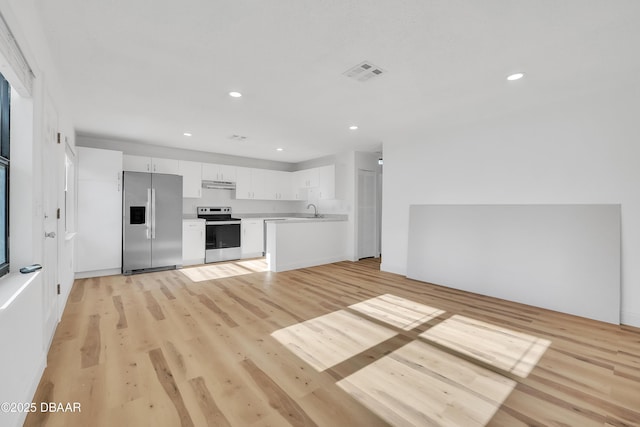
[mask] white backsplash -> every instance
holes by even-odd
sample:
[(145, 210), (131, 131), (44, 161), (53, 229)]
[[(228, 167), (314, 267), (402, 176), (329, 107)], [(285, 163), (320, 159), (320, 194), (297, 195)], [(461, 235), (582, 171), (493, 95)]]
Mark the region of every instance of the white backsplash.
[(250, 213), (279, 213), (302, 212), (302, 210), (306, 206), (305, 202), (299, 201), (274, 201), (252, 200), (239, 200), (235, 199), (235, 191), (230, 190), (208, 189), (203, 189), (201, 199), (189, 198), (183, 199), (183, 214), (195, 214), (197, 206), (230, 206), (233, 213), (239, 214)]
[(203, 189), (201, 198), (197, 199), (193, 198), (187, 198), (183, 199), (183, 214), (191, 215), (195, 215), (197, 206), (230, 206), (234, 214), (273, 213), (312, 213), (312, 209), (305, 209), (308, 203), (315, 203), (320, 213), (329, 214), (348, 214), (351, 207), (342, 200), (291, 201), (240, 200), (235, 199), (235, 191), (215, 189)]

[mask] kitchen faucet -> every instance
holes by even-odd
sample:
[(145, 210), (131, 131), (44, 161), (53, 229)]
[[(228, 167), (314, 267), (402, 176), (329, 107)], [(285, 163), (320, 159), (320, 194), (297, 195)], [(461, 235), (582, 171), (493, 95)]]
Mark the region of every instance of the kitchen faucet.
[(309, 209), (311, 207), (315, 208), (314, 209), (314, 217), (318, 218), (316, 217), (320, 216), (318, 214), (316, 205), (312, 203), (308, 204), (306, 208)]

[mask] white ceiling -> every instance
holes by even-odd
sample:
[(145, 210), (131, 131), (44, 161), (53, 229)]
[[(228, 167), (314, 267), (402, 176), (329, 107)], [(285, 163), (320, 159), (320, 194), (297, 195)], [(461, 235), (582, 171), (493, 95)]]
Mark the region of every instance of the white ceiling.
[[(147, 143), (265, 159), (298, 162), (346, 150), (375, 151), (404, 134), (438, 126), (452, 126), (545, 102), (611, 81), (636, 78), (640, 69), (640, 0), (627, 0), (179, 0), (34, 0), (71, 106), (77, 132)], [(387, 72), (365, 84), (348, 78), (342, 73), (367, 59)], [(527, 76), (518, 82), (506, 82), (506, 74), (523, 70)], [(227, 95), (232, 89), (245, 95), (237, 100)], [(234, 134), (248, 137), (242, 143), (228, 139)], [(347, 129), (352, 123), (360, 126), (356, 132)], [(193, 137), (182, 136), (185, 131), (193, 132)]]

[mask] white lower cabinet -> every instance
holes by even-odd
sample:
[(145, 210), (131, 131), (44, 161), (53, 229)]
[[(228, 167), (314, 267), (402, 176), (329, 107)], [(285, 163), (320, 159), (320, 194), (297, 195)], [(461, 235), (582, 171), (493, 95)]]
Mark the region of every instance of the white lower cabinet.
[(246, 258), (259, 257), (263, 255), (264, 243), (264, 220), (261, 218), (252, 218), (250, 219), (242, 219), (241, 228), (242, 235), (241, 238), (241, 248), (242, 258)]
[(190, 219), (188, 220), (183, 220), (183, 243), (182, 247), (183, 259), (183, 266), (198, 264), (203, 264), (205, 259), (205, 221), (200, 219)]

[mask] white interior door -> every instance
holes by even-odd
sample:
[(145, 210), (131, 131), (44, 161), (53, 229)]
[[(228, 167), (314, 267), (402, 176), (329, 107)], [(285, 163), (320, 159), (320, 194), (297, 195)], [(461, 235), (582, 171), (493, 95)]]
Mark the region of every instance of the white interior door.
[(58, 253), (57, 248), (59, 235), (57, 215), (58, 201), (58, 175), (57, 171), (58, 165), (57, 126), (57, 113), (49, 97), (46, 97), (44, 108), (44, 123), (42, 159), (43, 185), (43, 226), (44, 232), (43, 237), (43, 301), (44, 345), (48, 346), (58, 321), (58, 298), (57, 294), (58, 274)]
[(374, 171), (358, 169), (358, 203), (357, 207), (358, 231), (358, 247), (357, 251), (359, 259), (377, 256), (378, 229), (377, 212), (377, 177)]

